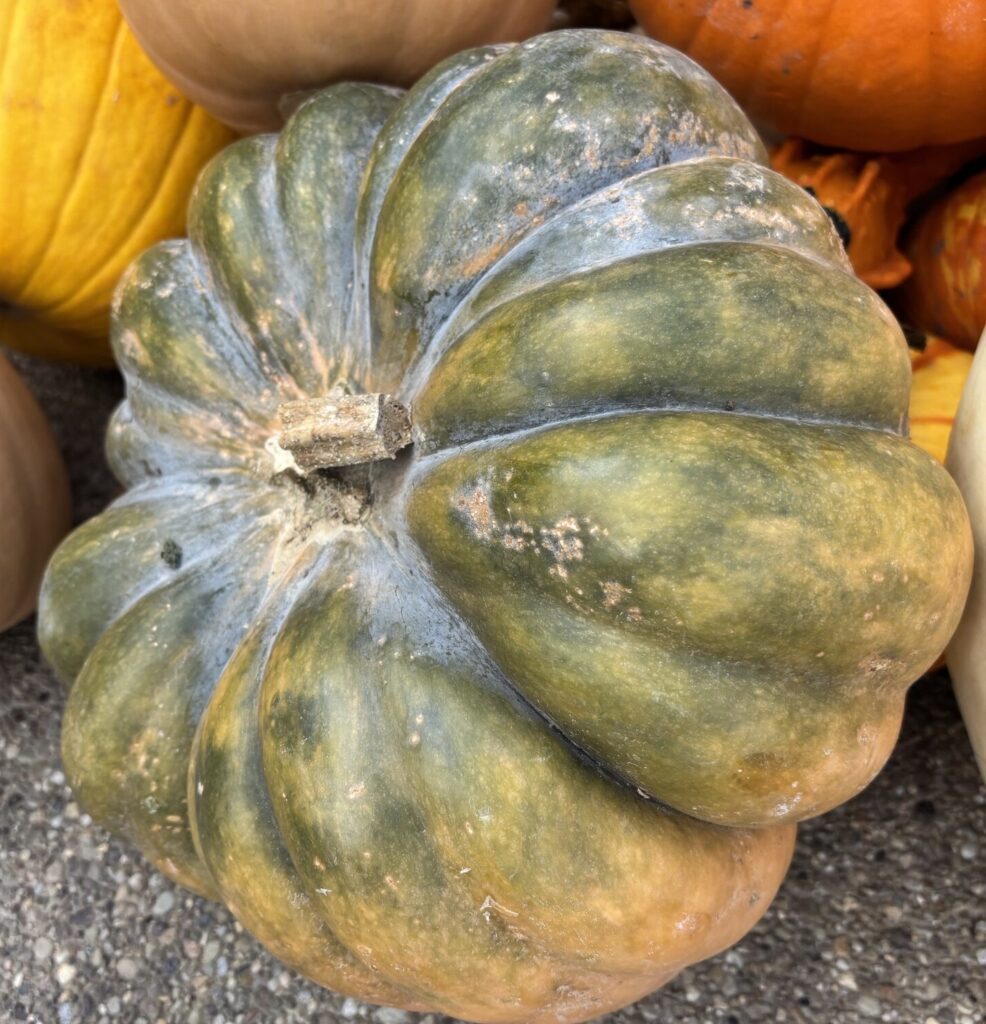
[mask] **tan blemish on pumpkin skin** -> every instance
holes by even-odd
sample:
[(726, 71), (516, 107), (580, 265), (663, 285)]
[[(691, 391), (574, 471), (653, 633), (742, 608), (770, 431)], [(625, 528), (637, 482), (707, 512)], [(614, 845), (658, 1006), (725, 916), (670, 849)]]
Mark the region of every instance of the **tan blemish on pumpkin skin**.
[(584, 543), (578, 535), (582, 529), (574, 517), (569, 516), (558, 520), (553, 527), (543, 527), (539, 530), (541, 538), (541, 547), (552, 555), (557, 563), (562, 563), (568, 561), (581, 561), (583, 557)]
[(599, 584), (604, 594), (603, 603), (603, 607), (607, 609), (612, 609), (617, 607), (625, 597), (631, 593), (630, 589), (615, 581), (604, 581)]
[(455, 499), (454, 504), (457, 509), (464, 514), (477, 539), (489, 540), (497, 528), (497, 524), (491, 503), (489, 479), (477, 481), (472, 490), (465, 493), (460, 493)]

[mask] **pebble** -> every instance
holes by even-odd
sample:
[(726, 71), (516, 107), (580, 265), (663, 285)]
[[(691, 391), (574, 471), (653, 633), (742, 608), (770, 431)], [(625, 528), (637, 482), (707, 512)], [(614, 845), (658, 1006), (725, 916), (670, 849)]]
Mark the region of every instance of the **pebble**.
[(352, 1019), (356, 1017), (359, 1011), (360, 1005), (356, 1000), (351, 997), (346, 997), (343, 1002), (340, 1011), (341, 1016), (346, 1019)]
[(978, 949), (976, 953), (976, 957), (978, 965), (986, 966), (986, 947)]
[(172, 892), (168, 890), (163, 890), (157, 897), (152, 908), (152, 914), (159, 917), (167, 915), (173, 908), (176, 901)]
[(406, 1011), (390, 1007), (381, 1007), (374, 1011), (373, 1016), (374, 1020), (381, 1024), (408, 1024), (411, 1020), (410, 1014)]
[(124, 957), (117, 962), (116, 967), (117, 974), (123, 979), (130, 982), (136, 978), (138, 971), (137, 965), (135, 961), (128, 957)]
[(872, 1018), (879, 1017), (881, 1013), (881, 1006), (878, 1000), (869, 995), (863, 995), (859, 1000), (857, 1004), (860, 1012), (863, 1016)]
[(975, 860), (978, 852), (976, 844), (972, 842), (963, 842), (960, 847), (960, 855), (964, 860), (971, 861)]
[(33, 953), (36, 960), (46, 960), (51, 956), (54, 948), (51, 940), (46, 937), (41, 937), (36, 940), (33, 947)]
[(67, 962), (59, 965), (56, 969), (56, 980), (60, 986), (65, 987), (69, 985), (75, 977), (77, 973), (77, 968), (73, 965)]

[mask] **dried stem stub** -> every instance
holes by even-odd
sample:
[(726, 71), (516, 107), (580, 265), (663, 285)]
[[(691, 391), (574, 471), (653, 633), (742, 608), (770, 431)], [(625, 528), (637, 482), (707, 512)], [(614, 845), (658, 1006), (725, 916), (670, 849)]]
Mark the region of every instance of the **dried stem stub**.
[(284, 403), (279, 410), (282, 428), (277, 440), (280, 447), (291, 453), (299, 469), (304, 472), (335, 467), (350, 466), (396, 457), (396, 453), (411, 442), (411, 424), (407, 409), (388, 394), (333, 394), (325, 397), (306, 399)]

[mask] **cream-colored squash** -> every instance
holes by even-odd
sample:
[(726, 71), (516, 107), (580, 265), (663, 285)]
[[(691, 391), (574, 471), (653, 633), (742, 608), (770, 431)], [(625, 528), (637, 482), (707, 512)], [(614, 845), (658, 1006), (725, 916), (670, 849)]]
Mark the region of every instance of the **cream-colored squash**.
[(981, 771), (986, 779), (986, 351), (981, 340), (961, 400), (951, 438), (946, 464), (958, 483), (969, 511), (974, 535), (975, 555), (972, 586), (961, 622), (947, 650), (947, 660), (958, 700)]

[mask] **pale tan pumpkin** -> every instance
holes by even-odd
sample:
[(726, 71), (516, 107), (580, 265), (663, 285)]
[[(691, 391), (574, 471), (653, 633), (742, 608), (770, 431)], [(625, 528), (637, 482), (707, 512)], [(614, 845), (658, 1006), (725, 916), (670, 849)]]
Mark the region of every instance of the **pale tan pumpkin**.
[(341, 0), (213, 0), (120, 0), (121, 9), (149, 56), (183, 92), (225, 122), (244, 132), (280, 127), (283, 97), (347, 78), (407, 86), (442, 59), (468, 46), (526, 38), (546, 28), (555, 0), (456, 0), (455, 4), (433, 0), (378, 0), (372, 4)]
[(51, 552), (70, 526), (69, 486), (65, 468), (51, 431), (39, 406), (8, 360), (0, 354), (0, 581), (0, 630), (11, 627), (35, 608), (41, 576)]

